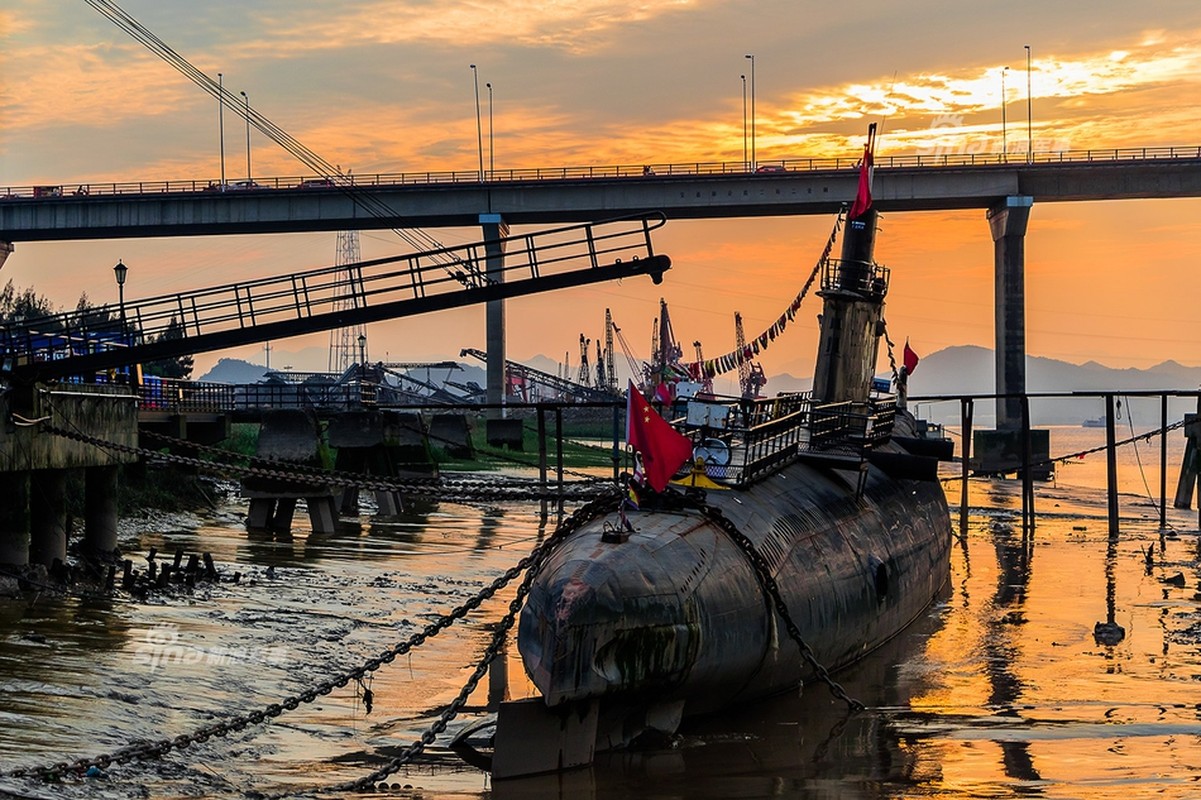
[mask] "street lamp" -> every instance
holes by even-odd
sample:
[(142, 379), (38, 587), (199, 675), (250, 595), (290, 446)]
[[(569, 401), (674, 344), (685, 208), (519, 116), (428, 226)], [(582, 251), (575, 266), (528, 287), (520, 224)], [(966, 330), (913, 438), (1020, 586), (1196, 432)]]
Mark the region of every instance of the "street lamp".
[(494, 147), (493, 124), (493, 90), (491, 82), (487, 82), (486, 87), (488, 91), (489, 123), (489, 175), (490, 179), (494, 177)]
[(756, 107), (755, 103), (756, 93), (755, 70), (755, 56), (752, 54), (747, 54), (743, 57), (750, 60), (751, 65), (751, 146), (750, 167), (753, 172), (757, 160), (756, 149)]
[(1002, 160), (1007, 162), (1007, 116), (1006, 111), (1007, 101), (1005, 77), (1009, 67), (1004, 65), (1001, 74), (1001, 99), (1002, 121), (1002, 137), (1003, 141), (1002, 154)]
[(1030, 164), (1033, 162), (1032, 132), (1031, 77), (1031, 46), (1027, 44), (1023, 46), (1026, 51), (1027, 102), (1027, 127), (1028, 131), (1027, 160)]
[(478, 85), (478, 71), (475, 63), (470, 65), (473, 74), (475, 93), (475, 106), (477, 121), (477, 139), (479, 158), (479, 181), (484, 182), (484, 169), (482, 139), (482, 126)]
[(743, 158), (744, 171), (749, 171), (747, 135), (747, 91), (746, 74), (740, 75), (742, 86), (742, 117), (743, 139)]
[(360, 359), (359, 360), (361, 375), (365, 374), (365, 366), (366, 362), (365, 349), (367, 338), (364, 333), (360, 333), (357, 339), (359, 350)]
[(244, 111), (246, 122), (246, 152), (247, 180), (249, 186), (251, 179), (251, 145), (250, 116), (248, 98), (248, 94), (244, 91), (239, 92), (244, 99)]
[(218, 72), (219, 125), (220, 169), (220, 185), (221, 191), (225, 190), (226, 183), (225, 168), (224, 135), (223, 113), (224, 105), (223, 74)]
[(127, 277), (128, 267), (119, 259), (118, 263), (113, 268), (116, 281), (118, 286), (119, 296), (119, 311), (122, 334), (125, 334), (126, 324), (126, 315), (124, 303), (124, 293), (123, 288)]

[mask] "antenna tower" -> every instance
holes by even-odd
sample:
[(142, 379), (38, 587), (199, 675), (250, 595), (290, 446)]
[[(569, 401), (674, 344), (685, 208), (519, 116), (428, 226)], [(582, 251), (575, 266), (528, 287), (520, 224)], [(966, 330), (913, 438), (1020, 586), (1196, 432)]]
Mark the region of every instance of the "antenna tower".
[[(366, 325), (358, 324), (330, 331), (328, 372), (342, 374), (353, 364), (359, 362), (358, 337), (366, 335)], [(334, 307), (337, 311), (359, 308), (361, 288), (354, 269), (348, 269), (342, 276), (344, 280), (337, 285)], [(338, 231), (335, 267), (346, 267), (361, 261), (359, 231)]]

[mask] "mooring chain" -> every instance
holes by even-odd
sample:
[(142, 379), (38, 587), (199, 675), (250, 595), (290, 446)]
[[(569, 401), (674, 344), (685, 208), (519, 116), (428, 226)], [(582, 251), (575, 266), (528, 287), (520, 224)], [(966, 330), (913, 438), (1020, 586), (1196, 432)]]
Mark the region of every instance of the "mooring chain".
[(886, 343), (889, 363), (894, 383), (899, 382), (899, 374), (895, 358), (895, 345), (889, 336), (886, 321), (881, 318), (881, 330)]
[[(61, 762), (46, 766), (0, 772), (0, 776), (16, 778), (35, 777), (50, 781), (72, 774), (81, 775), (91, 767), (106, 768), (110, 765), (162, 757), (172, 752), (257, 725), (319, 698), (362, 678), (414, 649), (478, 608), (516, 577), (543, 560), (545, 556), (588, 520), (617, 506), (618, 495), (612, 490), (608, 495), (595, 499), (578, 509), (547, 539), (477, 594), (412, 636), (367, 660), (362, 664), (263, 708), (180, 735), (155, 741), (140, 741), (103, 755), (80, 758), (73, 762)], [(446, 729), (443, 721), (437, 732)]]
[[(368, 775), (353, 781), (324, 788), (321, 793), (356, 791), (365, 791), (375, 788), (375, 784), (392, 774), (413, 760), (446, 729), (450, 721), (455, 718), (486, 673), (490, 664), (499, 654), (522, 606), (530, 585), (551, 553), (574, 532), (598, 516), (616, 510), (621, 499), (621, 494), (615, 492), (597, 499), (578, 509), (560, 525), (539, 551), (528, 556), (529, 567), (504, 617), (497, 625), (491, 641), (471, 674), (456, 696), (420, 737), (384, 765)], [(292, 796), (281, 794), (276, 797)]]
[[(606, 491), (606, 483), (599, 479), (586, 484), (569, 484), (558, 490), (545, 491), (536, 484), (513, 484), (499, 485), (478, 480), (449, 482), (443, 479), (427, 482), (386, 481), (348, 473), (318, 470), (292, 464), (287, 470), (263, 466), (245, 466), (209, 461), (199, 458), (156, 451), (113, 442), (79, 432), (44, 424), (42, 428), (45, 432), (82, 442), (101, 448), (208, 470), (214, 470), (241, 477), (258, 477), (313, 484), (322, 484), (378, 491), (394, 491), (431, 496), (435, 499), (496, 500), (541, 499), (548, 496), (556, 498), (586, 500)], [(260, 459), (260, 463), (278, 463)]]
[(832, 678), (828, 670), (819, 662), (794, 621), (780, 593), (778, 585), (773, 576), (770, 567), (752, 541), (718, 508), (707, 503), (695, 495), (689, 497), (693, 504), (708, 519), (718, 526), (745, 555), (763, 589), (783, 622), (790, 637), (796, 642), (805, 661), (828, 687), (832, 695), (845, 702), (851, 711), (862, 711), (865, 706), (859, 701), (851, 697), (841, 685)]
[[(1044, 466), (1057, 463), (1069, 463), (1084, 456), (1107, 450), (1108, 444), (1061, 456), (1032, 461), (1030, 467)], [(1163, 427), (1114, 442), (1114, 446), (1119, 447), (1134, 443), (1140, 440), (1149, 440), (1156, 436), (1163, 435), (1171, 431), (1184, 427), (1187, 421), (1181, 420)], [(940, 477), (940, 482), (947, 483), (962, 480), (960, 475)]]

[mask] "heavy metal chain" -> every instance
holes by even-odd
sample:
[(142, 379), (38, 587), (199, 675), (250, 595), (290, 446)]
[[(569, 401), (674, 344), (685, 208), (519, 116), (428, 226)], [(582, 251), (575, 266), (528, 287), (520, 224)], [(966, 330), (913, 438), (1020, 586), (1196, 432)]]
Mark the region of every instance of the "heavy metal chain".
[(757, 580), (783, 622), (790, 637), (796, 642), (805, 661), (828, 687), (832, 695), (846, 703), (850, 711), (862, 711), (865, 706), (859, 701), (849, 696), (845, 689), (831, 677), (828, 670), (818, 661), (811, 648), (804, 639), (799, 628), (793, 620), (768, 564), (754, 544), (720, 509), (705, 502), (699, 493), (690, 494), (687, 499), (692, 506), (700, 510), (705, 517), (719, 527), (744, 554), (755, 573)]
[(421, 736), (385, 764), (368, 775), (354, 781), (326, 787), (322, 793), (357, 791), (361, 792), (375, 788), (375, 784), (392, 774), (413, 760), (446, 729), (449, 722), (455, 718), (488, 670), (490, 664), (499, 654), (522, 606), (530, 585), (551, 553), (567, 538), (585, 524), (598, 516), (615, 510), (621, 498), (615, 493), (607, 497), (600, 498), (579, 509), (561, 525), (538, 553), (529, 556), (530, 565), (509, 606), (505, 617), (497, 624), (493, 637), (476, 667), (456, 696)]
[[(541, 499), (548, 496), (570, 500), (588, 500), (611, 490), (611, 484), (601, 479), (585, 482), (577, 482), (546, 490), (533, 483), (504, 483), (494, 478), (488, 482), (467, 480), (453, 481), (442, 479), (427, 481), (408, 481), (384, 480), (356, 474), (322, 470), (301, 465), (288, 465), (287, 469), (270, 466), (242, 466), (146, 449), (109, 441), (80, 432), (43, 423), (42, 431), (113, 451), (216, 471), (239, 477), (259, 477), (379, 491), (395, 491), (445, 500), (500, 500)], [(228, 456), (228, 451), (197, 445), (201, 449), (210, 449)], [(279, 464), (263, 459), (252, 459), (259, 464)]]
[[(105, 768), (109, 765), (163, 757), (169, 753), (259, 724), (315, 700), (364, 677), (412, 650), (466, 616), (531, 566), (538, 565), (571, 534), (591, 519), (616, 507), (618, 495), (612, 490), (608, 496), (597, 498), (576, 510), (550, 537), (474, 596), (409, 638), (392, 646), (361, 664), (303, 691), (260, 709), (174, 737), (151, 741), (140, 741), (103, 755), (81, 758), (73, 762), (59, 762), (48, 766), (18, 769), (0, 773), (4, 777), (34, 777), (49, 781), (86, 772), (91, 767)], [(448, 716), (446, 711), (431, 728), (441, 732), (461, 706), (460, 701)], [(423, 743), (409, 758), (425, 747)], [(405, 763), (405, 758), (392, 771)]]

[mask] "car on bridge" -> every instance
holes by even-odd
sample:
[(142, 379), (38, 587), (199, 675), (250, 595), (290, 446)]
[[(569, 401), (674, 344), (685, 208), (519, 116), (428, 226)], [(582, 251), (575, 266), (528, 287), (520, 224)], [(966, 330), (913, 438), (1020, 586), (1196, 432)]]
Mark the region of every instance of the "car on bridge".
[(773, 164), (764, 164), (758, 166), (755, 171), (757, 173), (783, 173), (788, 171), (783, 165)]
[(228, 191), (238, 191), (268, 189), (272, 188), (248, 179), (247, 179), (228, 183), (226, 189)]
[(302, 189), (325, 188), (334, 188), (337, 186), (331, 178), (321, 177), (323, 178), (314, 178), (302, 180), (296, 187)]

